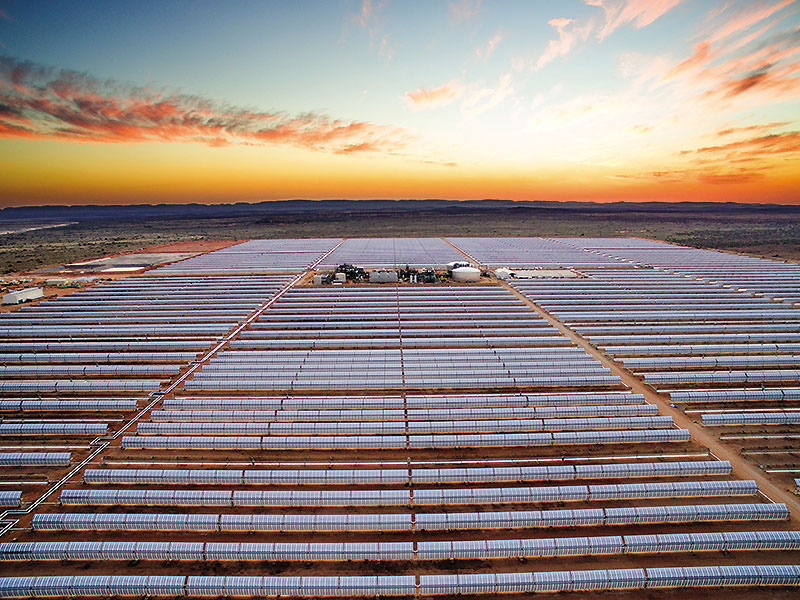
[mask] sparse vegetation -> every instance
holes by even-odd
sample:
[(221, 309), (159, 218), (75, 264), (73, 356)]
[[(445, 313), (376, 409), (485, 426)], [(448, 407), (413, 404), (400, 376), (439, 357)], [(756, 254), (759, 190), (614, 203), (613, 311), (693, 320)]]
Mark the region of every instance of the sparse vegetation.
[(178, 241), (296, 237), (485, 236), (640, 236), (699, 247), (740, 252), (772, 258), (800, 260), (800, 211), (797, 207), (730, 205), (703, 205), (697, 206), (658, 204), (565, 205), (538, 203), (532, 205), (518, 204), (444, 203), (440, 205), (406, 202), (346, 207), (341, 210), (317, 210), (287, 206), (282, 211), (279, 204), (256, 205), (247, 213), (231, 209), (227, 217), (222, 209), (212, 216), (184, 214), (155, 216), (151, 213), (138, 218), (129, 208), (120, 218), (71, 218), (80, 222), (62, 228), (37, 230), (0, 237), (0, 273), (18, 272), (100, 257)]

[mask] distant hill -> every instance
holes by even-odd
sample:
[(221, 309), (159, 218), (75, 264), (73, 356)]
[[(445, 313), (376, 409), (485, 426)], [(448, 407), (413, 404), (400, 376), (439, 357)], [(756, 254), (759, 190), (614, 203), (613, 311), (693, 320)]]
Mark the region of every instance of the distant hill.
[(417, 200), (298, 200), (226, 204), (195, 204), (117, 205), (98, 206), (94, 205), (68, 206), (9, 207), (0, 210), (0, 220), (75, 221), (163, 218), (211, 218), (289, 214), (330, 213), (454, 212), (458, 213), (497, 210), (528, 212), (567, 212), (608, 214), (653, 212), (678, 214), (685, 213), (745, 214), (749, 213), (800, 214), (800, 206), (762, 204), (681, 202), (677, 203), (653, 202), (620, 202), (612, 203), (531, 201), (521, 202), (491, 199), (459, 201), (437, 199)]

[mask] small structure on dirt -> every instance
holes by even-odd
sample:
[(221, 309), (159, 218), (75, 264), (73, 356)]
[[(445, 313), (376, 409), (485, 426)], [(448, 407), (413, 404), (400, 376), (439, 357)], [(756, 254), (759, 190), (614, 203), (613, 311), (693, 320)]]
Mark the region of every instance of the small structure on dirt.
[(7, 305), (19, 304), (25, 302), (37, 299), (43, 297), (43, 290), (38, 287), (31, 287), (20, 290), (9, 292), (3, 295), (2, 304)]

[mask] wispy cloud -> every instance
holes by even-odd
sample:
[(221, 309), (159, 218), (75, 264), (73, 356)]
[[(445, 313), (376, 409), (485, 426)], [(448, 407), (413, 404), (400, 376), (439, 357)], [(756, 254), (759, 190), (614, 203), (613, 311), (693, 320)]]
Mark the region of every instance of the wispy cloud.
[(84, 142), (130, 143), (139, 142), (164, 142), (199, 143), (214, 146), (233, 144), (284, 144), (317, 151), (346, 154), (358, 153), (395, 152), (407, 144), (411, 136), (399, 128), (360, 121), (344, 121), (313, 113), (290, 115), (280, 112), (268, 112), (227, 105), (202, 97), (170, 92), (152, 90), (111, 81), (101, 81), (87, 74), (68, 70), (58, 70), (2, 56), (0, 60), (0, 136), (36, 139), (55, 139)]
[(486, 111), (496, 107), (513, 94), (512, 77), (509, 72), (500, 77), (496, 87), (479, 89), (467, 97), (462, 104), (462, 113), (468, 117), (474, 117)]
[(420, 88), (415, 91), (405, 93), (405, 98), (409, 106), (415, 110), (421, 110), (439, 107), (449, 104), (460, 97), (463, 93), (463, 88), (456, 80), (452, 80), (436, 88)]
[(780, 154), (795, 154), (800, 156), (800, 131), (794, 131), (786, 133), (774, 134), (754, 137), (719, 145), (700, 148), (685, 152), (693, 154), (714, 154), (728, 160), (738, 158), (756, 157), (760, 158)]
[(729, 104), (742, 108), (767, 104), (800, 97), (800, 30), (793, 29), (772, 33), (786, 15), (778, 13), (789, 4), (781, 2), (767, 6), (750, 7), (705, 26), (710, 33), (696, 44), (692, 54), (669, 69), (666, 76), (656, 82), (655, 87), (670, 85), (677, 87), (686, 96), (695, 95), (696, 101), (705, 104), (715, 103), (718, 110)]
[(503, 40), (503, 33), (499, 31), (483, 46), (476, 49), (476, 58), (485, 60), (489, 58), (496, 48)]
[(387, 0), (381, 0), (377, 2), (373, 2), (372, 0), (362, 0), (361, 9), (358, 17), (358, 21), (362, 28), (366, 29), (370, 29), (374, 24), (378, 14), (382, 8), (386, 5)]
[(581, 22), (568, 18), (551, 19), (548, 24), (555, 28), (559, 39), (550, 40), (534, 65), (534, 70), (539, 70), (556, 59), (578, 51), (593, 34), (598, 41), (602, 41), (622, 26), (631, 25), (638, 29), (648, 26), (682, 2), (684, 0), (584, 0), (585, 4), (603, 9), (603, 18), (593, 16)]
[(672, 67), (666, 74), (665, 79), (667, 80), (683, 73), (690, 72), (702, 68), (712, 57), (711, 44), (706, 39), (694, 46), (693, 53), (688, 57)]
[(581, 25), (577, 25), (573, 19), (561, 18), (549, 20), (548, 24), (554, 28), (558, 35), (558, 39), (549, 41), (544, 50), (534, 65), (534, 70), (539, 70), (557, 58), (568, 55), (581, 43), (586, 41), (596, 25), (593, 20)]
[[(796, 0), (783, 0), (779, 2), (767, 4), (760, 2), (749, 2), (737, 12), (722, 26), (715, 29), (709, 39), (710, 42), (717, 42), (730, 36), (747, 30), (792, 4)], [(720, 13), (712, 13), (712, 18)]]
[(482, 0), (451, 0), (448, 2), (450, 14), (457, 20), (467, 20), (477, 15), (480, 11)]
[(765, 175), (762, 171), (746, 167), (729, 170), (724, 172), (715, 167), (699, 167), (694, 168), (658, 171), (648, 171), (631, 174), (607, 176), (608, 178), (626, 181), (637, 181), (649, 183), (668, 184), (686, 184), (692, 182), (713, 185), (740, 185), (764, 179)]
[[(782, 109), (772, 114), (786, 114), (784, 108), (800, 100), (800, 31), (796, 27), (797, 10), (775, 0), (769, 4), (747, 2), (725, 6), (699, 24), (703, 32), (701, 36), (686, 35), (695, 44), (682, 57), (669, 54), (649, 55), (631, 51), (620, 54), (620, 74), (628, 80), (628, 86), (611, 93), (586, 93), (576, 97), (539, 98), (532, 104), (528, 127), (539, 137), (564, 147), (563, 160), (580, 159), (608, 170), (608, 178), (627, 180), (721, 186), (783, 176), (800, 162), (800, 133), (784, 131), (798, 128), (800, 120), (770, 117), (771, 107), (783, 104)], [(578, 24), (559, 22), (562, 32)], [(642, 25), (656, 13), (647, 13)], [(571, 142), (590, 138), (592, 143)], [(574, 53), (576, 48), (567, 46), (567, 53)], [(628, 158), (615, 161), (614, 155)], [(618, 154), (608, 148), (619, 148)]]
[(734, 127), (729, 127), (716, 132), (716, 137), (723, 137), (736, 134), (749, 133), (747, 134), (758, 133), (764, 133), (777, 128), (789, 125), (789, 122), (776, 122), (772, 123)]
[[(712, 185), (728, 185), (752, 183), (767, 178), (770, 172), (777, 166), (788, 161), (793, 162), (800, 158), (800, 132), (792, 131), (784, 133), (753, 136), (722, 144), (681, 151), (680, 155), (684, 158), (685, 168), (660, 171), (649, 171), (624, 175), (618, 175), (613, 178), (668, 183), (685, 183), (689, 181)], [(719, 136), (727, 137), (756, 132), (763, 132), (768, 128), (785, 125), (783, 122), (770, 124), (733, 128), (717, 132)]]
[(390, 34), (383, 33), (384, 28), (382, 24), (381, 13), (388, 3), (388, 0), (362, 0), (361, 8), (358, 14), (355, 15), (354, 19), (362, 29), (366, 31), (369, 37), (370, 48), (374, 50), (377, 47), (379, 55), (383, 57), (388, 61), (391, 61), (394, 55), (394, 50), (390, 43)]
[(390, 40), (391, 36), (389, 34), (385, 34), (381, 39), (379, 46), (379, 52), (380, 56), (385, 57), (387, 61), (391, 61), (394, 55), (394, 49), (390, 44)]
[(599, 7), (604, 10), (604, 21), (596, 34), (601, 41), (620, 27), (626, 25), (632, 25), (638, 29), (648, 26), (682, 2), (684, 0), (583, 0), (587, 5)]

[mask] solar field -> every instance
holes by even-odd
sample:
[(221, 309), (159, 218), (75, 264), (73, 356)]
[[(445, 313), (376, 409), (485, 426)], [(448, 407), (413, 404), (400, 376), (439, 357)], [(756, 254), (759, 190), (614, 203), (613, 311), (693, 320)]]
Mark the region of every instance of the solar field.
[[(613, 598), (795, 598), (800, 584), (800, 327), (800, 266), (631, 238), (368, 238), (248, 241), (0, 314), (0, 597), (223, 596), (438, 597), (559, 592), (578, 598), (600, 591)], [(487, 267), (567, 268), (577, 278), (493, 279), (475, 283), (310, 285), (313, 272), (346, 262), (373, 268), (442, 266), (457, 259)]]

